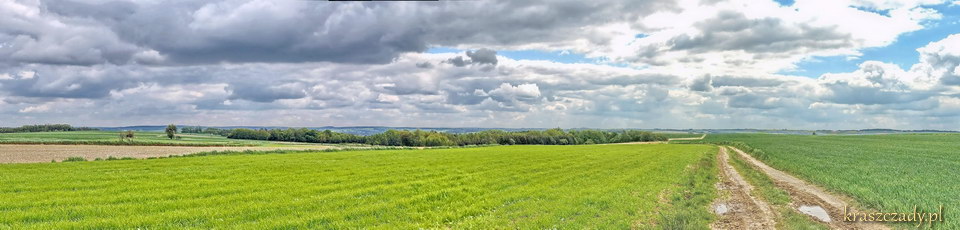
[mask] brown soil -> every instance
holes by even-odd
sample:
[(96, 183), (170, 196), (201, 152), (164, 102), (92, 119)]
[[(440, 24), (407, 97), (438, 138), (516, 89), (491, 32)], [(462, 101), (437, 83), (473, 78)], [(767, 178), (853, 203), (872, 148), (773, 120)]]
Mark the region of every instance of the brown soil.
[(752, 196), (751, 192), (754, 188), (728, 163), (729, 157), (726, 148), (721, 147), (717, 159), (721, 170), (720, 181), (717, 186), (721, 193), (721, 197), (714, 201), (713, 207), (720, 205), (726, 206), (726, 211), (722, 213), (718, 213), (719, 220), (710, 225), (711, 229), (775, 229), (776, 224), (775, 219), (776, 215), (769, 204), (762, 200)]
[(198, 147), (176, 146), (116, 146), (94, 145), (0, 145), (0, 163), (25, 163), (48, 162), (52, 160), (61, 161), (69, 157), (82, 157), (88, 160), (94, 160), (95, 158), (122, 157), (144, 158), (153, 157), (164, 157), (172, 155), (183, 155), (203, 152), (218, 151), (234, 151), (255, 150), (259, 151), (276, 150), (318, 150), (335, 148), (331, 146), (312, 145), (299, 147)]
[(889, 227), (881, 224), (866, 222), (847, 222), (843, 221), (843, 212), (845, 207), (848, 207), (848, 212), (858, 212), (857, 210), (849, 206), (851, 199), (829, 193), (825, 190), (786, 173), (773, 168), (769, 166), (738, 149), (729, 147), (738, 153), (744, 160), (758, 168), (774, 181), (777, 186), (787, 191), (793, 199), (791, 206), (795, 209), (802, 205), (815, 206), (819, 206), (825, 209), (829, 214), (831, 222), (827, 223), (832, 229), (889, 229)]

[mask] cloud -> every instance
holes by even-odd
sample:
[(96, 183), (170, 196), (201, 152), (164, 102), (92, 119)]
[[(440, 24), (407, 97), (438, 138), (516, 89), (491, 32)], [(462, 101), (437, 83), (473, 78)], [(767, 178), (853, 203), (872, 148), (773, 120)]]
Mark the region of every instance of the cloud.
[(462, 56), (456, 56), (458, 57), (451, 58), (446, 61), (446, 62), (458, 67), (462, 67), (467, 65), (469, 62), (470, 61), (465, 61)]
[(470, 59), (472, 63), (497, 65), (496, 51), (484, 48), (476, 51), (467, 51), (466, 54)]
[[(18, 0), (0, 2), (0, 12), (7, 16), (0, 24), (0, 114), (7, 123), (74, 123), (80, 125), (107, 125), (177, 123), (212, 125), (278, 125), (299, 126), (352, 125), (527, 127), (762, 128), (948, 128), (960, 121), (960, 34), (918, 48), (919, 62), (907, 70), (893, 64), (866, 60), (854, 71), (810, 78), (780, 74), (796, 68), (798, 62), (821, 56), (859, 57), (864, 49), (890, 45), (905, 33), (920, 30), (943, 17), (929, 6), (940, 1), (799, 1), (787, 7), (771, 1), (532, 1), (370, 2), (336, 3), (312, 1), (224, 0), (206, 1), (118, 1)], [(508, 50), (569, 51), (596, 62), (576, 63), (515, 59), (497, 53)], [(464, 53), (421, 53), (429, 47), (452, 47)]]
[(938, 79), (944, 84), (951, 85), (960, 85), (960, 71), (957, 69), (960, 64), (960, 34), (953, 34), (942, 40), (931, 43), (916, 50), (920, 53), (920, 63), (912, 67), (911, 71), (923, 76), (927, 76)]
[(303, 86), (297, 83), (264, 84), (258, 84), (241, 83), (230, 85), (227, 89), (232, 93), (228, 99), (242, 99), (257, 102), (272, 102), (283, 99), (297, 99), (307, 97)]
[[(633, 15), (647, 14), (658, 8), (669, 7), (671, 1), (650, 1), (627, 3), (618, 1), (574, 2), (539, 1), (402, 3), (396, 2), (372, 3), (367, 2), (335, 3), (308, 1), (224, 0), (198, 2), (168, 1), (121, 1), (89, 2), (66, 0), (19, 0), (4, 2), (0, 10), (7, 18), (0, 28), (0, 42), (7, 44), (0, 54), (1, 62), (83, 65), (140, 63), (144, 64), (187, 65), (220, 63), (267, 62), (279, 63), (324, 61), (343, 63), (387, 63), (404, 53), (425, 51), (429, 45), (445, 45), (481, 47), (573, 46), (582, 33), (576, 26), (585, 26), (600, 22), (626, 19)], [(486, 49), (475, 52), (478, 63), (496, 64)], [(594, 35), (589, 43), (603, 44), (607, 38)]]
[(713, 90), (711, 75), (704, 75), (699, 77), (691, 79), (688, 84), (688, 88), (693, 91), (701, 91), (708, 92)]
[(458, 67), (462, 67), (475, 64), (478, 65), (483, 65), (480, 70), (488, 71), (493, 69), (493, 66), (496, 66), (498, 62), (497, 60), (496, 51), (484, 48), (476, 51), (466, 51), (465, 54), (469, 59), (465, 59), (461, 56), (457, 56), (443, 61), (443, 63), (448, 63)]
[(534, 102), (541, 96), (540, 90), (536, 84), (522, 84), (514, 86), (508, 83), (503, 83), (497, 88), (492, 90), (487, 93), (493, 99), (499, 102), (511, 102), (515, 101)]
[(836, 74), (826, 74), (819, 79), (819, 83), (828, 89), (830, 93), (824, 97), (827, 101), (844, 104), (877, 104), (906, 103), (928, 98), (932, 93), (926, 92), (913, 86), (912, 82), (908, 81), (908, 74), (895, 65), (871, 61), (860, 64), (860, 69), (852, 73)]

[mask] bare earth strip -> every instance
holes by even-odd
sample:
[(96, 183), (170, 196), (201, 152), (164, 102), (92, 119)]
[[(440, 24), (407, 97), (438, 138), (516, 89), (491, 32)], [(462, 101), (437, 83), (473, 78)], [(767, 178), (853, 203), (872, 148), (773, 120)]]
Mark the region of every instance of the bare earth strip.
[(214, 151), (238, 151), (253, 150), (257, 151), (280, 150), (320, 150), (334, 148), (333, 146), (324, 146), (318, 145), (291, 147), (201, 147), (179, 146), (116, 146), (94, 145), (0, 145), (0, 163), (26, 163), (49, 162), (53, 160), (61, 161), (69, 157), (82, 157), (88, 160), (92, 160), (96, 158), (121, 157), (146, 158), (151, 157), (164, 157), (172, 155), (182, 155)]
[(887, 226), (875, 223), (865, 222), (845, 222), (843, 218), (844, 207), (848, 208), (847, 212), (860, 212), (850, 207), (847, 201), (851, 199), (829, 193), (825, 190), (779, 170), (773, 168), (769, 166), (738, 149), (730, 147), (749, 163), (758, 168), (774, 181), (778, 186), (786, 190), (790, 195), (794, 201), (791, 205), (795, 208), (802, 206), (819, 206), (825, 208), (831, 220), (828, 224), (834, 229), (890, 229)]
[(753, 188), (729, 163), (729, 156), (726, 148), (721, 147), (717, 156), (721, 171), (720, 178), (720, 182), (716, 185), (721, 192), (721, 196), (713, 204), (715, 210), (720, 217), (719, 220), (710, 225), (711, 229), (775, 229), (776, 224), (775, 219), (775, 215), (768, 203), (751, 195)]

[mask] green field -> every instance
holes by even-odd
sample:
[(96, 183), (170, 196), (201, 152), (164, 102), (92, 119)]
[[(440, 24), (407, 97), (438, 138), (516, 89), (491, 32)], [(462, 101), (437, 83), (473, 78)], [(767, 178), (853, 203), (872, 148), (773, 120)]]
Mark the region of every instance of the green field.
[(160, 159), (0, 165), (0, 229), (129, 228), (399, 228), (403, 229), (420, 228), (572, 228), (619, 229), (692, 223), (704, 227), (712, 217), (704, 202), (712, 201), (715, 170), (712, 159), (717, 149), (706, 145), (593, 145), (589, 146), (509, 146), (423, 150), (361, 151), (312, 153), (219, 155)]
[(182, 138), (175, 140), (167, 138), (166, 134), (162, 132), (135, 132), (135, 138), (129, 141), (122, 141), (118, 138), (120, 132), (100, 131), (71, 131), (69, 132), (38, 132), (16, 133), (0, 133), (0, 143), (13, 144), (87, 144), (110, 145), (172, 145), (195, 146), (273, 146), (304, 145), (309, 143), (292, 143), (250, 140), (230, 139), (220, 136), (204, 134), (177, 134)]
[(668, 138), (693, 138), (700, 137), (704, 134), (698, 133), (689, 133), (669, 132), (656, 132), (656, 134), (662, 135)]
[[(942, 205), (947, 210), (952, 210), (960, 206), (960, 182), (957, 178), (960, 173), (960, 134), (907, 134), (885, 135), (833, 135), (823, 136), (755, 134), (711, 134), (703, 141), (710, 142), (741, 142), (760, 150), (750, 153), (775, 168), (785, 171), (836, 192), (853, 197), (859, 204), (871, 209), (885, 211), (912, 212), (915, 205), (920, 208), (935, 209)], [(960, 221), (953, 220), (957, 215), (945, 210), (945, 220), (943, 229), (960, 229)]]

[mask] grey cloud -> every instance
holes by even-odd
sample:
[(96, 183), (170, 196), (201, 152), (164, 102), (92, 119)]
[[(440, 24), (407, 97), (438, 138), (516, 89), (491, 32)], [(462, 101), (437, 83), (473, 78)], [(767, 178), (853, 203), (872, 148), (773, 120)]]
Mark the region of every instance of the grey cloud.
[[(0, 11), (10, 18), (0, 28), (0, 42), (9, 44), (0, 49), (0, 62), (88, 65), (111, 63), (120, 65), (134, 62), (146, 64), (183, 65), (210, 64), (225, 62), (290, 62), (389, 63), (403, 53), (425, 51), (428, 45), (452, 46), (461, 45), (506, 47), (536, 42), (551, 43), (565, 43), (581, 36), (578, 27), (603, 22), (632, 19), (673, 5), (672, 1), (646, 1), (632, 2), (610, 1), (533, 1), (404, 3), (394, 2), (337, 3), (314, 1), (225, 0), (207, 1), (172, 1), (146, 2), (110, 1), (95, 3), (65, 0), (43, 0), (36, 2), (13, 2), (39, 14)], [(476, 63), (497, 64), (495, 56), (490, 56), (492, 50), (481, 50), (469, 53)], [(597, 37), (590, 40), (597, 44), (606, 44), (609, 38)], [(35, 25), (54, 25), (62, 22), (63, 28)]]
[(454, 58), (451, 58), (445, 61), (446, 62), (458, 67), (462, 67), (467, 65), (469, 61), (465, 61), (462, 56), (458, 56)]
[(476, 51), (467, 51), (466, 54), (471, 60), (472, 63), (486, 64), (497, 65), (497, 59), (496, 55), (497, 53), (496, 51), (484, 48)]
[(832, 28), (822, 28), (805, 25), (799, 25), (787, 26), (782, 20), (774, 18), (768, 18), (757, 20), (748, 19), (740, 12), (722, 11), (715, 18), (695, 24), (704, 34), (694, 37), (683, 35), (675, 38), (670, 42), (673, 50), (689, 50), (697, 52), (702, 52), (724, 50), (742, 50), (753, 53), (770, 53), (793, 52), (806, 49), (831, 49), (849, 47), (853, 42), (850, 35), (838, 33)]
[(697, 77), (693, 79), (689, 82), (688, 87), (691, 90), (695, 91), (708, 92), (713, 90), (712, 81), (712, 80), (710, 75), (702, 75), (704, 76)]
[(449, 63), (455, 66), (459, 67), (463, 67), (469, 65), (475, 64), (480, 65), (485, 65), (480, 69), (483, 71), (489, 71), (493, 69), (493, 66), (496, 66), (498, 62), (496, 56), (497, 52), (496, 51), (484, 48), (476, 51), (466, 51), (466, 55), (469, 59), (465, 59), (461, 56), (457, 56), (444, 61), (445, 63)]
[(712, 87), (733, 86), (758, 87), (777, 87), (787, 83), (788, 81), (783, 79), (766, 77), (748, 76), (714, 76), (710, 78)]
[(767, 109), (771, 109), (779, 107), (778, 103), (778, 98), (767, 97), (752, 93), (747, 93), (743, 94), (730, 96), (728, 102), (728, 106), (735, 108), (744, 108)]
[(462, 2), (451, 3), (451, 10), (437, 10), (431, 12), (436, 23), (432, 25), (432, 30), (443, 32), (429, 33), (428, 39), (433, 44), (452, 46), (468, 44), (474, 47), (487, 45), (506, 46), (524, 45), (532, 43), (554, 43), (590, 37), (590, 42), (600, 45), (606, 45), (609, 41), (605, 38), (600, 38), (584, 33), (582, 27), (615, 21), (628, 21), (664, 9), (676, 9), (676, 2), (656, 0), (648, 1), (626, 1), (608, 0), (586, 1), (538, 1), (481, 1), (468, 3)]
[(94, 18), (104, 20), (113, 20), (113, 21), (125, 19), (137, 11), (138, 7), (135, 3), (127, 1), (113, 1), (98, 3), (88, 3), (66, 0), (44, 0), (44, 7), (52, 13), (64, 16), (86, 18)]
[(44, 98), (102, 98), (108, 96), (111, 91), (134, 87), (139, 84), (138, 80), (129, 72), (119, 69), (87, 70), (89, 69), (73, 68), (42, 68), (36, 71), (30, 70), (16, 71), (21, 73), (25, 71), (35, 73), (29, 78), (20, 77), (16, 79), (0, 80), (0, 89), (12, 96)]
[(433, 68), (433, 64), (429, 62), (421, 62), (416, 64), (416, 66), (419, 68), (427, 68), (425, 69)]
[(473, 92), (447, 91), (446, 99), (448, 103), (456, 105), (475, 105), (480, 103), (489, 97), (482, 89), (477, 89)]
[(306, 97), (303, 87), (295, 83), (291, 84), (263, 84), (241, 83), (229, 85), (228, 89), (231, 93), (229, 99), (242, 99), (257, 102), (272, 102), (283, 99), (297, 99)]

